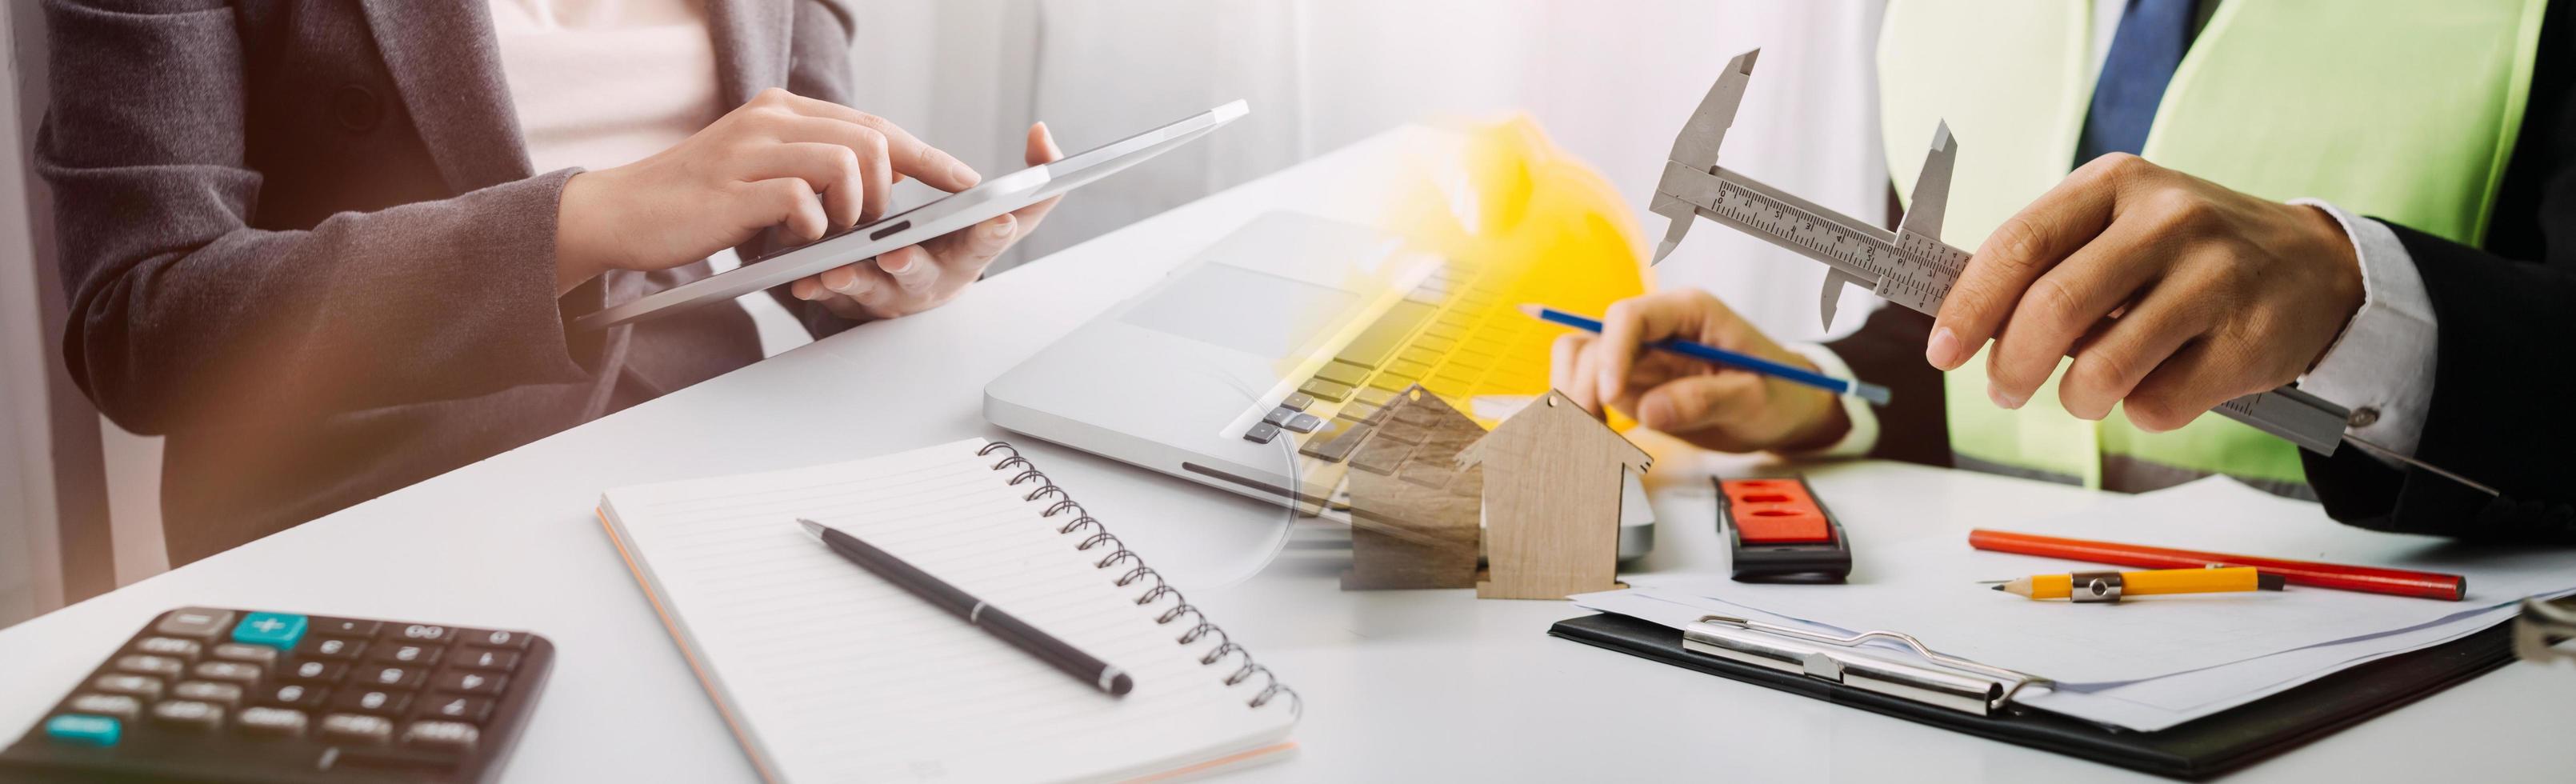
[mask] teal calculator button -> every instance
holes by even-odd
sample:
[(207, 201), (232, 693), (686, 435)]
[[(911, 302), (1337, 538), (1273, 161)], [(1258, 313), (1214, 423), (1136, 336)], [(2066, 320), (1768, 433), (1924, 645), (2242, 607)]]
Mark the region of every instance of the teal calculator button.
[(98, 746), (113, 746), (119, 741), (121, 732), (120, 722), (112, 717), (87, 714), (61, 714), (45, 722), (46, 735), (59, 740)]
[(282, 649), (292, 649), (308, 629), (308, 618), (302, 615), (260, 612), (253, 612), (245, 615), (233, 631), (233, 641), (248, 644), (264, 645)]

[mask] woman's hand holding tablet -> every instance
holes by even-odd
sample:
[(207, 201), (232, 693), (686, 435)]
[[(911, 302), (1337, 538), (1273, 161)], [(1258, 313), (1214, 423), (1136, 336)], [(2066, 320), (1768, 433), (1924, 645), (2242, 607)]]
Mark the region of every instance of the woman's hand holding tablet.
[[(794, 202), (779, 210), (748, 210), (771, 224), (733, 222), (727, 232), (697, 232), (684, 227), (744, 211), (699, 202), (659, 219), (678, 226), (637, 227), (643, 239), (675, 235), (686, 240), (658, 242), (669, 254), (652, 257), (654, 265), (610, 268), (655, 269), (677, 266), (715, 251), (708, 236), (728, 237), (737, 245), (765, 227), (783, 222), (790, 237), (812, 241), (746, 260), (742, 267), (616, 304), (574, 319), (576, 329), (596, 330), (718, 302), (786, 284), (797, 297), (822, 302), (833, 312), (849, 318), (882, 318), (918, 312), (951, 299), (1009, 244), (1027, 233), (1061, 195), (1204, 135), (1249, 113), (1243, 101), (1236, 101), (1070, 156), (1061, 156), (1043, 124), (1031, 127), (1027, 152), (1028, 168), (975, 181), (935, 176), (951, 158), (900, 133), (882, 133), (881, 155), (859, 155), (858, 211), (874, 210), (884, 204), (868, 173), (881, 172), (888, 183), (906, 174), (953, 193), (934, 201), (845, 228), (828, 195), (836, 188), (786, 174), (815, 194), (811, 203)], [(703, 163), (717, 172), (738, 164), (728, 160)], [(792, 187), (762, 185), (790, 195)], [(823, 221), (814, 220), (815, 206), (822, 205)], [(770, 100), (798, 101), (782, 93)], [(764, 183), (736, 176), (731, 182)]]
[(806, 241), (874, 219), (886, 211), (893, 182), (908, 176), (951, 193), (977, 185), (981, 176), (956, 158), (926, 144), (890, 122), (841, 105), (772, 88), (671, 148), (628, 165), (577, 174), (566, 182), (559, 202), (556, 246), (558, 294), (611, 270), (655, 271), (697, 262), (723, 249), (740, 245), (772, 225)]
[[(980, 277), (990, 262), (1019, 239), (1035, 229), (1061, 196), (1048, 198), (961, 230), (876, 256), (873, 264), (858, 262), (794, 281), (789, 291), (800, 300), (817, 301), (839, 317), (855, 320), (887, 319), (919, 312), (947, 303)], [(1042, 122), (1029, 128), (1025, 157), (1029, 166), (1042, 166), (1064, 157)]]

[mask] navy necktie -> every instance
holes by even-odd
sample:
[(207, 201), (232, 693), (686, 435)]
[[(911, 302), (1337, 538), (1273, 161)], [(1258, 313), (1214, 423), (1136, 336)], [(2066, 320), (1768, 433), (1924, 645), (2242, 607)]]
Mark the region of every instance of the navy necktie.
[(2188, 46), (2194, 30), (2195, 0), (2128, 0), (2106, 55), (2079, 141), (2076, 162), (2077, 166), (2110, 152), (2140, 153), (2162, 96)]

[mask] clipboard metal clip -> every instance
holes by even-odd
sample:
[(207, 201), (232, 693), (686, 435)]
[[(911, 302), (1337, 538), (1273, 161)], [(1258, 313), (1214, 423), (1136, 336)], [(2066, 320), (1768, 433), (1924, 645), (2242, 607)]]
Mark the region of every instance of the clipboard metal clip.
[[(1898, 698), (1977, 715), (1991, 715), (2004, 709), (2022, 687), (2051, 685), (2048, 679), (1953, 657), (1933, 651), (1908, 634), (1872, 630), (1843, 638), (1729, 616), (1705, 615), (1683, 631), (1686, 650), (1783, 672), (1800, 674)], [(1857, 647), (1874, 639), (1900, 643), (1934, 666), (1899, 661), (1862, 652)]]
[(2514, 625), (2514, 644), (2518, 658), (2527, 661), (2546, 663), (2563, 660), (2576, 661), (2576, 653), (2556, 648), (2561, 643), (2576, 639), (2576, 598), (2560, 598), (2553, 601), (2527, 597), (2521, 605), (2521, 610)]

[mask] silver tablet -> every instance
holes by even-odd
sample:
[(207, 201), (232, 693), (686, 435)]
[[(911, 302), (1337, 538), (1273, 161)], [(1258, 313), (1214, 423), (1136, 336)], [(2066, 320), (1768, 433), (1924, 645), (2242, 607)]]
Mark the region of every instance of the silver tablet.
[(1248, 113), (1246, 102), (1238, 100), (1163, 126), (1043, 165), (988, 179), (973, 187), (803, 245), (782, 249), (745, 261), (742, 267), (575, 318), (576, 329), (597, 330), (678, 312), (756, 292), (932, 239), (1063, 193), (1129, 167), (1203, 135)]

